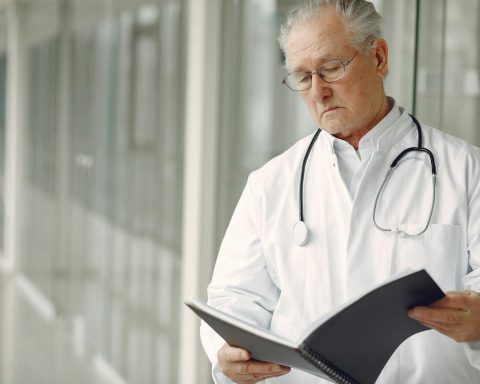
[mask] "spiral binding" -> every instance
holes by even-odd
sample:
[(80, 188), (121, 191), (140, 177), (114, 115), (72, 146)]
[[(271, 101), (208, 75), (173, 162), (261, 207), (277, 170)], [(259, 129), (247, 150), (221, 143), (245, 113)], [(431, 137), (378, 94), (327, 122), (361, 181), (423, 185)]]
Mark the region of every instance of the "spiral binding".
[(310, 348), (306, 347), (300, 349), (301, 353), (308, 361), (312, 363), (323, 372), (333, 379), (336, 383), (343, 384), (360, 384), (359, 382), (352, 378), (347, 374), (333, 364), (328, 360)]

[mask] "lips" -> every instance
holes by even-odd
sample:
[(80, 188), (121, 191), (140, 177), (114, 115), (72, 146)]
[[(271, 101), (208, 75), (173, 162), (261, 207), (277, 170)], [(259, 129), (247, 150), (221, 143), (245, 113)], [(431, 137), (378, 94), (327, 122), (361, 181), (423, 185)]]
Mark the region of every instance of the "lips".
[(338, 109), (340, 107), (331, 107), (327, 108), (327, 109), (323, 111), (322, 116), (331, 111)]

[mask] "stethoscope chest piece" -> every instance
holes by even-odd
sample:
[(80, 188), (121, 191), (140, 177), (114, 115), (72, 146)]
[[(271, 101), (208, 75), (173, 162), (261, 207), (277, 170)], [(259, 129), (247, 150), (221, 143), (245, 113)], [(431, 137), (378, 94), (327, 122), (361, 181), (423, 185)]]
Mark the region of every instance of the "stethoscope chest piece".
[(305, 245), (308, 241), (308, 230), (306, 225), (303, 221), (299, 221), (294, 224), (292, 232), (293, 241), (297, 246), (301, 247)]

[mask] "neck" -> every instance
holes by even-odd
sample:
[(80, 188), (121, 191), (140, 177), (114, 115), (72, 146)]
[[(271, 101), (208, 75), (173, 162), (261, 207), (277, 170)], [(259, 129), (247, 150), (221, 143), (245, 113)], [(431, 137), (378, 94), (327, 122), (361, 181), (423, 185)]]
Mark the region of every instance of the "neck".
[(365, 127), (355, 131), (348, 135), (343, 137), (337, 136), (339, 138), (346, 141), (353, 146), (355, 150), (358, 150), (359, 143), (362, 137), (366, 134), (382, 120), (390, 111), (390, 107), (386, 95), (383, 100), (377, 113)]

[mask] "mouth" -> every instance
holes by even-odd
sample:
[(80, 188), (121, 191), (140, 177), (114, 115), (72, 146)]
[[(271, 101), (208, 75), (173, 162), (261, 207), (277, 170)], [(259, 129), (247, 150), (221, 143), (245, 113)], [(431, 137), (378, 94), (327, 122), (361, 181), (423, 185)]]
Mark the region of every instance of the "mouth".
[(335, 110), (339, 108), (340, 107), (331, 107), (327, 108), (327, 109), (323, 111), (322, 116), (322, 117), (326, 114)]

